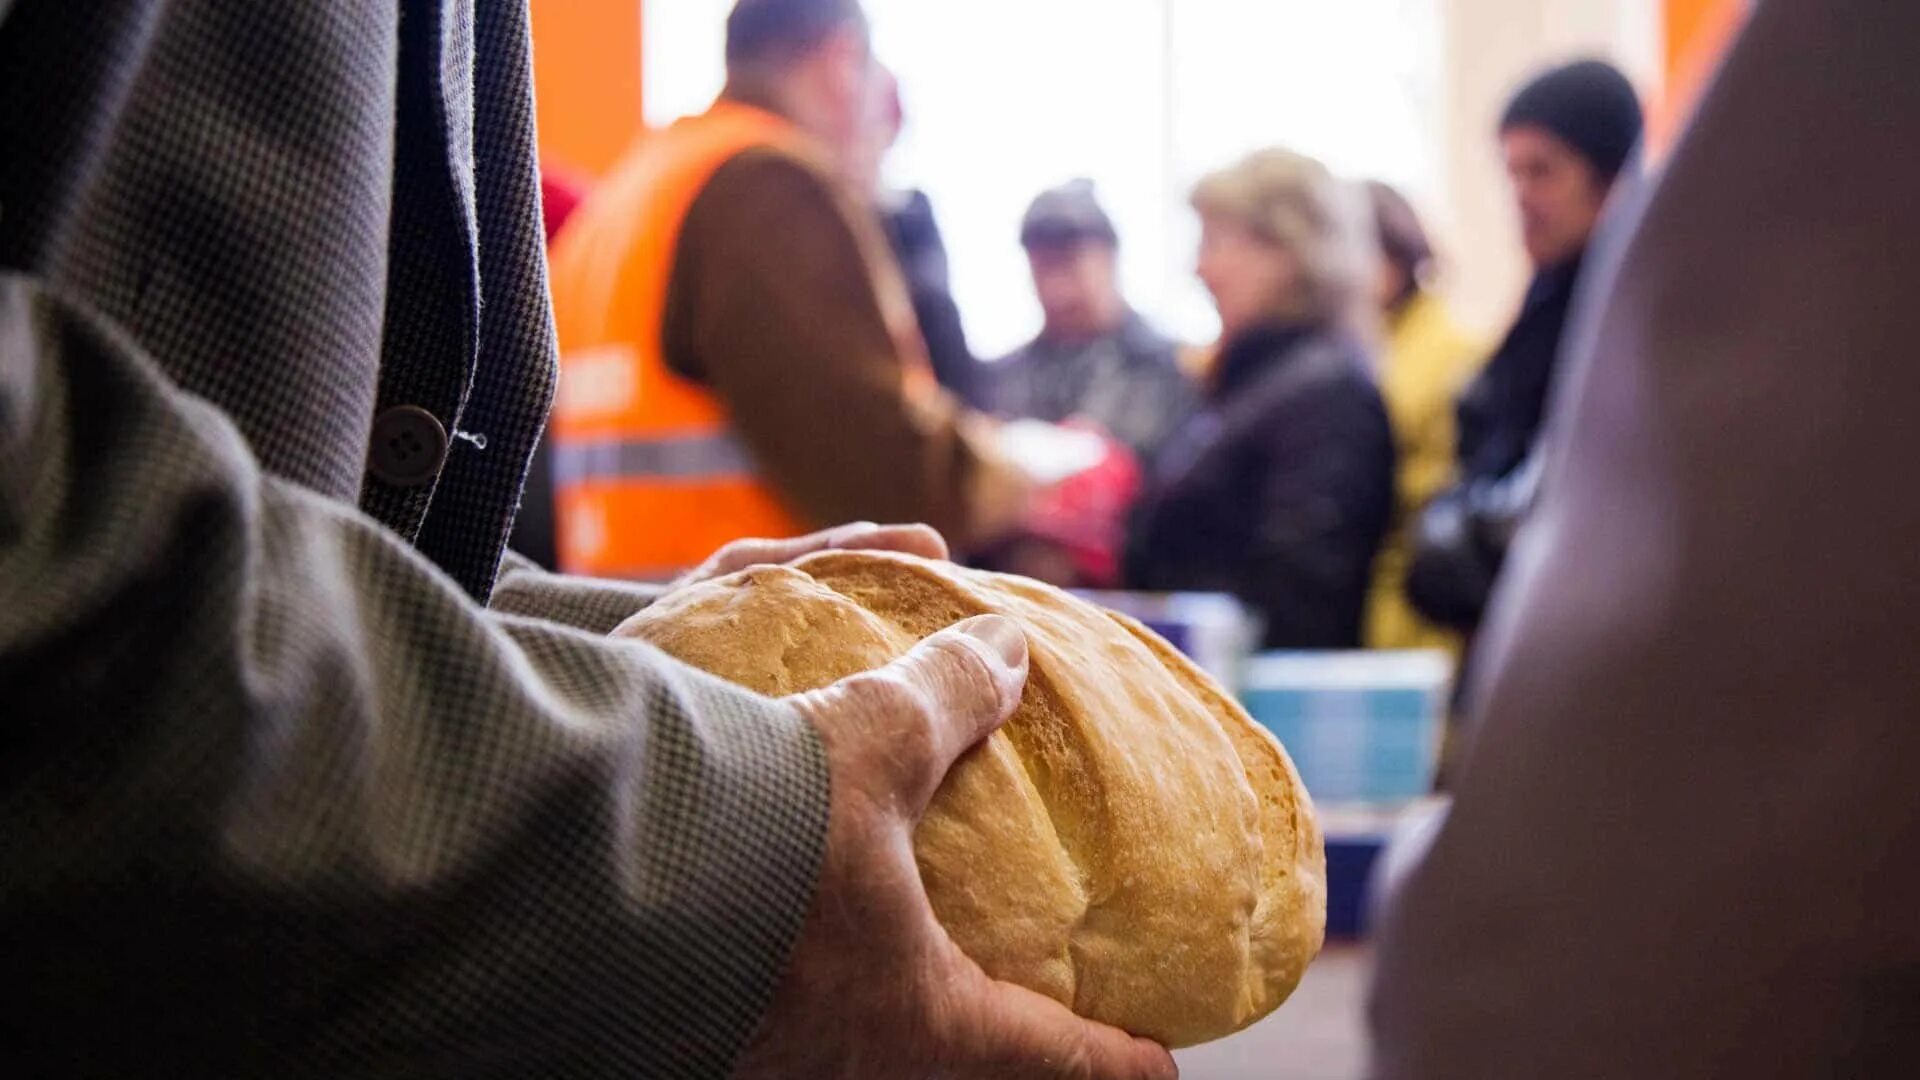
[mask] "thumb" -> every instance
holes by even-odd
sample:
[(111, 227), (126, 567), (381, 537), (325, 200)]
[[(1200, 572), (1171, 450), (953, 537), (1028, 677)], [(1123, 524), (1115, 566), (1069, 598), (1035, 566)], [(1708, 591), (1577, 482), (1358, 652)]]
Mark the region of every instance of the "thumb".
[(1019, 704), (1028, 673), (1029, 651), (1025, 634), (1014, 621), (996, 614), (972, 617), (929, 637), (882, 672), (906, 685), (924, 704), (932, 735), (930, 746), (935, 769), (942, 777), (954, 760), (1003, 724)]
[(927, 638), (891, 664), (796, 698), (830, 745), (857, 762), (857, 774), (880, 785), (913, 814), (923, 811), (954, 762), (1004, 722), (1018, 705), (1029, 668), (1026, 637), (1015, 623), (999, 615), (973, 617)]

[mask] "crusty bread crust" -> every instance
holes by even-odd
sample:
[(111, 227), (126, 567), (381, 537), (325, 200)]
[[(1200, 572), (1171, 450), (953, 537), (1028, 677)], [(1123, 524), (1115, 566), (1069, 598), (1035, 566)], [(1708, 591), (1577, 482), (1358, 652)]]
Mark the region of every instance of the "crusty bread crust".
[(928, 635), (975, 614), (1010, 616), (1028, 632), (1031, 659), (1029, 683), (1013, 720), (954, 768), (915, 833), (916, 856), (935, 911), (956, 942), (990, 974), (1052, 996), (1084, 1015), (1178, 1047), (1217, 1038), (1252, 1023), (1285, 1001), (1321, 944), (1325, 917), (1325, 854), (1309, 800), (1285, 751), (1200, 669), (1141, 625), (1036, 582), (887, 553), (827, 552), (786, 567), (760, 567), (672, 594), (620, 628), (686, 662), (771, 696), (803, 692), (885, 664)]

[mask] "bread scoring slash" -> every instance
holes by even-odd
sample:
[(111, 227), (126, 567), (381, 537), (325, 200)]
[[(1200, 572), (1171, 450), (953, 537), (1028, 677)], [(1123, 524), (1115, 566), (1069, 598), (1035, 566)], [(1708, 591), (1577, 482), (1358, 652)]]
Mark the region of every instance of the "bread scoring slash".
[(1013, 719), (955, 766), (914, 834), (917, 862), (935, 912), (958, 945), (990, 975), (1047, 994), (1086, 1016), (1178, 1048), (1218, 1038), (1258, 1021), (1288, 998), (1323, 942), (1326, 907), (1324, 847), (1308, 796), (1284, 748), (1205, 673), (1142, 625), (1038, 582), (889, 553), (827, 552), (784, 566), (758, 567), (668, 595), (616, 631), (757, 692), (778, 696), (813, 690), (895, 659), (930, 634), (977, 614), (999, 614), (1015, 620), (1029, 635), (1030, 679)]

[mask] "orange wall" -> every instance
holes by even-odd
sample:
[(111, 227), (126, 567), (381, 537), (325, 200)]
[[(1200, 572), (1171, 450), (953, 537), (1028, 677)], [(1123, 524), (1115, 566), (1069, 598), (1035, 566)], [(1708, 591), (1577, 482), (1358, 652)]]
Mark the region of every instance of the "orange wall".
[(610, 166), (641, 126), (641, 0), (532, 0), (531, 7), (538, 128), (542, 158), (559, 168), (597, 177)]
[(1751, 0), (1667, 0), (1664, 23), (1665, 37), (1665, 91), (1651, 113), (1650, 141), (1656, 153), (1665, 150), (1689, 115), (1716, 66), (1751, 10)]

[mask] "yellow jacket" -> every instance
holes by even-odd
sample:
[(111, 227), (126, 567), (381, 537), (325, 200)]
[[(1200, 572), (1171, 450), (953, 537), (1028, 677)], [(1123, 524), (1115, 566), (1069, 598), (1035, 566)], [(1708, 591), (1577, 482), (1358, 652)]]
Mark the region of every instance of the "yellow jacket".
[(1412, 525), (1423, 506), (1453, 479), (1456, 459), (1455, 398), (1485, 359), (1485, 350), (1459, 328), (1440, 299), (1425, 291), (1417, 293), (1390, 321), (1379, 383), (1392, 424), (1398, 457), (1396, 483), (1397, 523), (1377, 557), (1365, 631), (1368, 646), (1375, 648), (1442, 648), (1458, 652), (1458, 635), (1424, 621), (1407, 602), (1404, 585), (1411, 558)]

